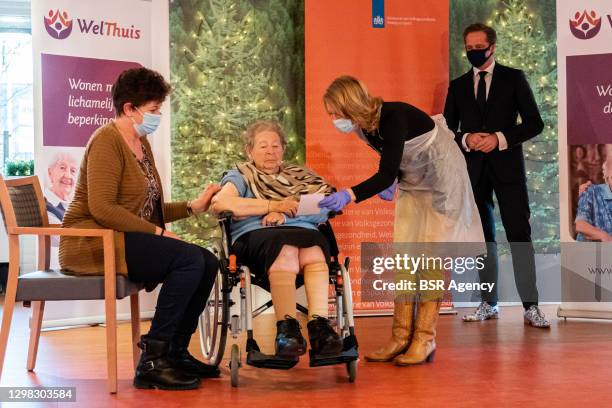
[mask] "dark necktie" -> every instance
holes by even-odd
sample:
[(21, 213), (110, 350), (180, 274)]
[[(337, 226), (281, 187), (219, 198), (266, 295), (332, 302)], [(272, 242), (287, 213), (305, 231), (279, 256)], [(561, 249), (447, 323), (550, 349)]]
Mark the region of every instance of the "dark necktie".
[(60, 220), (62, 220), (65, 213), (65, 209), (62, 203), (59, 203), (56, 207), (56, 208), (61, 215)]
[(484, 115), (486, 107), (486, 86), (485, 77), (487, 73), (486, 71), (482, 71), (478, 73), (480, 77), (478, 84), (476, 101), (480, 110), (482, 115)]

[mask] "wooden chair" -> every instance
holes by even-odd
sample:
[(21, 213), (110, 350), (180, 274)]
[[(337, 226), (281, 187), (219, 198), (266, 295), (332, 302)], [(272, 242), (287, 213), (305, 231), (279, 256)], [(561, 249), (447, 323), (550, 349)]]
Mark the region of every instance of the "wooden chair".
[[(5, 179), (0, 176), (0, 203), (9, 243), (9, 268), (0, 336), (0, 377), (2, 372), (15, 302), (23, 302), (27, 306), (31, 301), (32, 311), (27, 366), (28, 371), (33, 371), (35, 366), (45, 302), (61, 300), (105, 300), (107, 359), (107, 385), (110, 393), (117, 393), (117, 337), (116, 300), (130, 295), (133, 354), (134, 369), (140, 357), (140, 351), (137, 345), (140, 335), (139, 292), (144, 286), (131, 282), (125, 275), (116, 275), (115, 262), (115, 249), (113, 231), (109, 229), (88, 229), (66, 228), (49, 224), (45, 202), (37, 176)], [(104, 256), (104, 271), (98, 276), (71, 276), (49, 268), (50, 239), (52, 235), (67, 236), (99, 237), (103, 240)], [(22, 235), (38, 235), (38, 271), (20, 274), (20, 242), (18, 238)]]

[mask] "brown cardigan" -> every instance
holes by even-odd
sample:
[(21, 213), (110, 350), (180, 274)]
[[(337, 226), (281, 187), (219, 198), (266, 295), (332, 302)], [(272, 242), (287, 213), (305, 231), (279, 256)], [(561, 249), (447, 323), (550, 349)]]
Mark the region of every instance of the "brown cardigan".
[[(133, 153), (121, 135), (113, 121), (95, 131), (89, 141), (82, 161), (74, 198), (64, 217), (62, 227), (87, 228), (106, 228), (115, 230), (116, 261), (117, 273), (127, 274), (125, 255), (124, 232), (141, 232), (154, 234), (156, 225), (137, 216), (146, 198), (146, 188), (145, 178)], [(62, 269), (70, 273), (82, 275), (103, 275), (103, 247), (101, 238), (85, 237), (60, 237), (59, 260)], [(164, 203), (162, 191), (162, 219), (165, 224), (188, 216), (187, 202)], [(153, 165), (156, 177), (161, 186), (159, 175), (156, 168), (151, 149), (145, 136), (141, 140)]]

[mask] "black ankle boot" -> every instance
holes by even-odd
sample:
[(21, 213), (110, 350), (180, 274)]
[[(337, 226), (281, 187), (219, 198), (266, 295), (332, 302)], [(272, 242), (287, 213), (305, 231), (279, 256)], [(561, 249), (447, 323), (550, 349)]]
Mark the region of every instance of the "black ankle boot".
[(313, 316), (314, 319), (310, 321), (307, 325), (310, 343), (314, 355), (339, 355), (343, 348), (343, 341), (331, 325), (328, 319), (320, 316)]
[(301, 333), (299, 322), (294, 318), (288, 315), (286, 315), (284, 320), (277, 321), (277, 332), (275, 344), (276, 357), (293, 358), (304, 354), (307, 349), (307, 343)]
[(189, 353), (188, 348), (191, 336), (179, 335), (175, 335), (170, 343), (168, 357), (175, 367), (188, 374), (201, 378), (215, 378), (220, 376), (220, 371), (218, 367), (206, 364), (197, 359)]
[(143, 350), (137, 367), (133, 383), (136, 388), (149, 389), (154, 388), (166, 390), (186, 390), (198, 388), (200, 381), (197, 377), (187, 374), (180, 370), (174, 367), (173, 363), (167, 357), (170, 342), (153, 339), (146, 336), (141, 336), (141, 340), (137, 346)]

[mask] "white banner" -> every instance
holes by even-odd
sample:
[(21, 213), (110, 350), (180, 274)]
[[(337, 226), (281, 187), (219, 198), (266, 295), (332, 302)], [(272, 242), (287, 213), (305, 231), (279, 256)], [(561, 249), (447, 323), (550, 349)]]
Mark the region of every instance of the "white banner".
[[(612, 247), (588, 242), (605, 240), (612, 232), (612, 212), (606, 204), (612, 202), (611, 179), (604, 178), (604, 169), (609, 167), (608, 174), (612, 174), (612, 70), (612, 3), (608, 0), (557, 0), (558, 97), (560, 192), (560, 221), (562, 249), (562, 278), (563, 302), (559, 310), (559, 315), (569, 317), (593, 317), (612, 318), (612, 306), (609, 289), (612, 285), (612, 275), (606, 272), (612, 264)], [(579, 188), (589, 181), (592, 185), (586, 192), (579, 195)], [(580, 245), (574, 241), (587, 241)]]
[[(125, 69), (141, 66), (155, 69), (167, 78), (169, 74), (168, 25), (168, 2), (161, 0), (148, 1), (144, 0), (32, 0), (32, 36), (34, 63), (35, 168), (44, 189), (50, 223), (60, 223), (73, 196), (84, 148), (92, 133), (115, 116), (111, 96), (111, 87), (118, 75)], [(52, 302), (45, 309), (45, 324), (88, 323), (103, 321), (103, 302)], [(149, 136), (165, 190), (166, 198), (170, 199), (169, 182), (169, 150), (170, 132), (169, 109), (164, 109), (164, 118), (160, 130)], [(155, 305), (156, 293), (141, 296), (141, 309), (144, 315), (151, 315)], [(57, 239), (52, 242), (51, 268), (57, 268)], [(129, 302), (123, 301), (119, 306), (119, 314), (129, 313)]]

